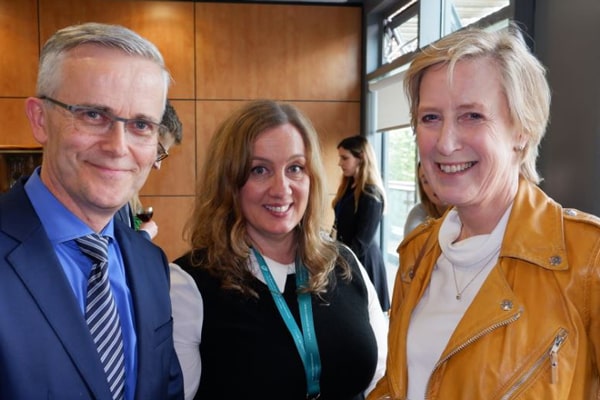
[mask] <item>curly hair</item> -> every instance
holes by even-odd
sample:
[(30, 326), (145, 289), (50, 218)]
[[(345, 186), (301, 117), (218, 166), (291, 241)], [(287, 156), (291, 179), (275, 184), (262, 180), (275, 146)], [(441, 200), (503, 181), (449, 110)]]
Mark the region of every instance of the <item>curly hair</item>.
[(350, 277), (350, 268), (339, 255), (336, 245), (322, 233), (321, 225), (325, 201), (324, 168), (317, 134), (309, 120), (294, 105), (268, 100), (257, 100), (248, 103), (233, 113), (220, 125), (211, 139), (207, 151), (207, 155), (200, 173), (193, 213), (185, 228), (185, 236), (194, 250), (201, 250), (207, 254), (201, 263), (194, 263), (220, 279), (222, 287), (237, 290), (249, 296), (258, 296), (249, 284), (253, 276), (248, 267), (250, 252), (250, 241), (247, 235), (245, 219), (240, 206), (240, 192), (250, 175), (253, 145), (259, 135), (268, 129), (287, 124), (293, 125), (301, 135), (306, 149), (307, 169), (310, 181), (310, 189), (307, 207), (301, 221), (295, 229), (298, 255), (310, 274), (308, 291), (317, 294), (324, 293), (329, 283), (329, 275), (338, 264), (346, 270), (345, 277)]

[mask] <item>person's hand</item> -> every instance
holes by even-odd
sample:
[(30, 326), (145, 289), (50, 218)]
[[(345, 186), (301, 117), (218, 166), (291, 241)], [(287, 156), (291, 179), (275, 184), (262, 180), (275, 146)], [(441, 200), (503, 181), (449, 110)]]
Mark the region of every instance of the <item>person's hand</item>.
[(152, 220), (151, 220), (147, 222), (142, 222), (139, 228), (139, 230), (143, 230), (143, 231), (147, 232), (151, 239), (153, 239), (158, 233), (158, 225)]

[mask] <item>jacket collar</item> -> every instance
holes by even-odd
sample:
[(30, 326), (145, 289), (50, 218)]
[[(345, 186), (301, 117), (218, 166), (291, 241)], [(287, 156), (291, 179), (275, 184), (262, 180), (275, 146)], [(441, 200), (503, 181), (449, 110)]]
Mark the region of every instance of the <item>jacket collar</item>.
[(97, 358), (97, 351), (78, 305), (72, 296), (55, 294), (73, 292), (55, 255), (52, 245), (48, 239), (44, 229), (27, 196), (23, 187), (24, 181), (19, 183), (0, 200), (0, 230), (14, 239), (13, 248), (6, 254), (6, 261), (13, 269), (48, 322), (49, 326), (56, 334), (63, 346), (83, 376), (94, 398), (106, 398), (110, 394), (101, 363), (89, 361)]
[(565, 270), (569, 268), (563, 232), (563, 208), (534, 184), (521, 177), (519, 183), (519, 187), (507, 225), (501, 249), (500, 258), (508, 257), (521, 259), (547, 269), (556, 270)]
[[(503, 238), (499, 259), (508, 258), (519, 259), (542, 268), (565, 271), (568, 267), (563, 230), (563, 208), (546, 195), (534, 184), (520, 177), (519, 186)], [(479, 337), (473, 332), (486, 332), (494, 327), (511, 323), (519, 318), (524, 306), (508, 284), (499, 268), (494, 268), (480, 291), (486, 295), (478, 297), (467, 311), (470, 317), (464, 318), (462, 324), (452, 336), (441, 359), (448, 358), (456, 351), (471, 341), (464, 338)], [(434, 265), (441, 252), (438, 242), (439, 231), (444, 217), (415, 229), (400, 245), (398, 251), (415, 258), (413, 264), (401, 266), (396, 285), (409, 284), (401, 302), (409, 308), (417, 304), (429, 284)], [(405, 353), (401, 352), (389, 355), (387, 364), (389, 389), (398, 396), (405, 392), (407, 377)], [(403, 347), (412, 313), (405, 310), (395, 312), (395, 318), (390, 321), (390, 331), (400, 333), (390, 338), (390, 348)]]

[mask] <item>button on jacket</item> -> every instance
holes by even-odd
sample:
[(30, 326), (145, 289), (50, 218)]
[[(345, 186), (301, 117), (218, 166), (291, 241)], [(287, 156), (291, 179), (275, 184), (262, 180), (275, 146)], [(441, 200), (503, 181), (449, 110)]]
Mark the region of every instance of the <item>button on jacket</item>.
[[(567, 400), (596, 399), (598, 395), (598, 366), (600, 362), (600, 219), (573, 209), (564, 209), (533, 184), (521, 179), (504, 237), (498, 261), (456, 328), (432, 373), (426, 391), (426, 399), (496, 399)], [(411, 315), (428, 285), (434, 265), (441, 253), (437, 240), (442, 219), (418, 227), (399, 247), (400, 265), (396, 280), (392, 305), (387, 372), (368, 399), (406, 399), (408, 379), (406, 352), (406, 338)]]

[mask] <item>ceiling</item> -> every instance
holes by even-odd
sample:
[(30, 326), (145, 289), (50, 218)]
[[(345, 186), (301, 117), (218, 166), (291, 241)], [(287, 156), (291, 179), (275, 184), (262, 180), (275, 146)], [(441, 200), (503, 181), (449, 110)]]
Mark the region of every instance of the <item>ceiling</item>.
[(363, 0), (266, 0), (268, 1), (262, 0), (241, 0), (241, 2), (249, 2), (272, 3), (286, 3), (291, 4), (309, 3), (330, 4), (334, 5), (347, 4), (363, 4)]

